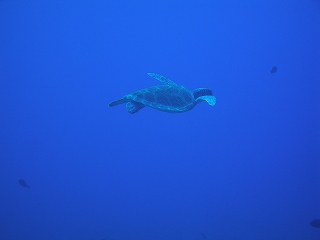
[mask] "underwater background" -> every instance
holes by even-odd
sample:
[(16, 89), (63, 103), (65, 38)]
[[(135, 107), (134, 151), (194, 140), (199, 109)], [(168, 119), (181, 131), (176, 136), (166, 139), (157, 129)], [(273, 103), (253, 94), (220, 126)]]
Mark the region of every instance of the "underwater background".
[[(0, 240), (254, 240), (320, 240), (320, 228), (311, 227), (310, 220), (320, 218), (320, 0), (222, 1), (203, 0), (197, 1), (160, 0), (114, 1), (68, 1), (0, 0)], [(160, 84), (157, 80), (149, 77), (146, 72), (158, 73), (192, 90), (201, 87), (211, 88), (218, 102), (213, 107), (203, 102), (190, 111), (178, 114), (171, 114), (147, 107), (135, 114), (128, 114), (124, 104), (111, 108), (107, 104), (133, 91)], [(273, 66), (278, 67), (275, 73), (270, 72)], [(31, 188), (23, 187), (21, 179)]]

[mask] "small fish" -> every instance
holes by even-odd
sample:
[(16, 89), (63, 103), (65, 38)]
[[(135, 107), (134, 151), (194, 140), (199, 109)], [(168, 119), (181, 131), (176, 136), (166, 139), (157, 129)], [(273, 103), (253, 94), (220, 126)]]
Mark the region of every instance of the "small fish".
[(316, 228), (320, 228), (320, 219), (315, 219), (311, 221), (310, 224), (311, 226)]
[(277, 71), (277, 67), (275, 66), (273, 66), (271, 70), (270, 69), (271, 74), (275, 73)]
[(18, 182), (22, 187), (30, 188), (30, 186), (28, 185), (24, 179), (19, 179)]

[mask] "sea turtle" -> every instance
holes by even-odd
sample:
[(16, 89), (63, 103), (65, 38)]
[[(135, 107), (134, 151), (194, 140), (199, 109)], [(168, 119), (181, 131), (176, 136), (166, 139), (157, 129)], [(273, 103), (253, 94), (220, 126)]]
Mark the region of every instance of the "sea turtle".
[(143, 107), (148, 106), (152, 108), (171, 113), (178, 113), (188, 111), (192, 109), (195, 105), (202, 101), (206, 101), (209, 105), (214, 106), (216, 102), (216, 98), (212, 94), (212, 90), (205, 88), (199, 88), (192, 92), (185, 87), (175, 84), (174, 82), (167, 78), (158, 74), (152, 73), (146, 73), (151, 77), (155, 78), (164, 84), (164, 85), (155, 86), (143, 89), (129, 94), (118, 100), (114, 101), (109, 104), (109, 108), (119, 104), (126, 103), (126, 108), (129, 113), (135, 113), (142, 109)]

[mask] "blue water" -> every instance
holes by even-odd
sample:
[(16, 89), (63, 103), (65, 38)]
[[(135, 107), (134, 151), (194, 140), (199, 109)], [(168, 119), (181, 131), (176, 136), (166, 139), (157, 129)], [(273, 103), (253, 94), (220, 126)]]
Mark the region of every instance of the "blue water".
[[(269, 240), (320, 240), (320, 229), (310, 227), (310, 220), (320, 217), (320, 14), (320, 0), (276, 1), (208, 1), (147, 0), (127, 1), (64, 1), (0, 0), (0, 240)], [(214, 107), (202, 102), (189, 112), (173, 114), (145, 108), (132, 115), (127, 112), (124, 105), (108, 108), (109, 103), (139, 89), (160, 84), (157, 80), (150, 78), (146, 72), (155, 72), (191, 89), (202, 87), (211, 88), (218, 101)], [(21, 187), (18, 182), (22, 177), (31, 188)], [(269, 73), (274, 65), (279, 69), (276, 73)]]

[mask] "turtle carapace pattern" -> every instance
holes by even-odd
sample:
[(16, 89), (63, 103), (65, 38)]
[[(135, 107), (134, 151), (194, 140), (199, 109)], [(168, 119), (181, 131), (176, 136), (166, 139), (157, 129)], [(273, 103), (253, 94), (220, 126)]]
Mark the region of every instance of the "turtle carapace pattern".
[(165, 77), (158, 74), (152, 73), (148, 73), (149, 76), (154, 78), (158, 80), (164, 84), (147, 88), (142, 89), (132, 93), (126, 95), (120, 99), (112, 102), (108, 105), (111, 107), (121, 104), (126, 103), (126, 108), (128, 112), (132, 114), (137, 112), (146, 106), (162, 111), (172, 113), (178, 113), (185, 112), (191, 110), (194, 106), (200, 102), (205, 101), (211, 106), (214, 106), (216, 102), (216, 98), (212, 95), (212, 91), (207, 88), (198, 88), (192, 92), (184, 86), (178, 85), (169, 79)]

